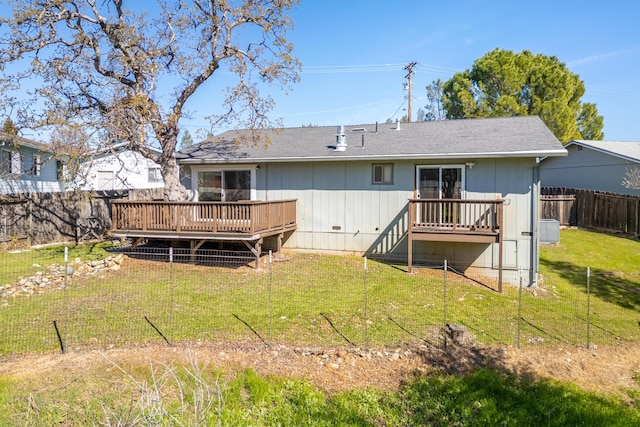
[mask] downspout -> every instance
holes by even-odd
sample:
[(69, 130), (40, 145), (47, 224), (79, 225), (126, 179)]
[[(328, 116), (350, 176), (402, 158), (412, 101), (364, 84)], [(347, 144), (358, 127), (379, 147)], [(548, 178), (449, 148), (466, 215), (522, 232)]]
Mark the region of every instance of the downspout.
[(539, 210), (540, 188), (540, 158), (536, 156), (535, 165), (532, 171), (531, 212), (531, 244), (530, 277), (529, 279), (530, 287), (537, 287), (537, 277), (539, 269)]

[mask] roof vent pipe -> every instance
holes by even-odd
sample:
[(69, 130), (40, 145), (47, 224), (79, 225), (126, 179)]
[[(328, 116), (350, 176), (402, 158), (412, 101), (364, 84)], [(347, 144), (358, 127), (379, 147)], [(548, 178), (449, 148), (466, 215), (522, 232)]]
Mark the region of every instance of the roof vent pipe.
[(341, 125), (337, 127), (336, 141), (335, 150), (338, 151), (345, 151), (347, 147), (346, 140), (345, 129), (344, 125)]
[(396, 130), (400, 130), (400, 119), (397, 118), (396, 121)]

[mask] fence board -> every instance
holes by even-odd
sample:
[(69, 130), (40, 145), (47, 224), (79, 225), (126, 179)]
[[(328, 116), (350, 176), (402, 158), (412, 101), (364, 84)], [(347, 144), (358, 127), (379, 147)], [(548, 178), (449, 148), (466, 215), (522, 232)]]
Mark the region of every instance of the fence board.
[(545, 187), (541, 190), (540, 207), (540, 219), (557, 219), (561, 225), (568, 225), (636, 236), (640, 235), (640, 197), (587, 190)]
[(0, 195), (0, 244), (7, 245), (41, 244), (54, 242), (82, 240), (85, 234), (89, 231), (91, 236), (101, 236), (111, 228), (111, 200), (125, 198), (130, 200), (155, 198), (161, 194), (162, 189), (153, 189), (149, 190), (138, 190), (87, 192), (27, 193), (7, 195)]

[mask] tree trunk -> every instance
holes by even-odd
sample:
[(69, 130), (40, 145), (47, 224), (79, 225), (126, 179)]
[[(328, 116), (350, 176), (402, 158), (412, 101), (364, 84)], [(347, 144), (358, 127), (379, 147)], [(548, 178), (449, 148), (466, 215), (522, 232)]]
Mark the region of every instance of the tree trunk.
[(164, 191), (165, 199), (169, 201), (183, 201), (188, 199), (188, 194), (185, 188), (180, 181), (179, 172), (179, 166), (178, 168), (175, 157), (161, 165), (161, 171), (165, 186)]

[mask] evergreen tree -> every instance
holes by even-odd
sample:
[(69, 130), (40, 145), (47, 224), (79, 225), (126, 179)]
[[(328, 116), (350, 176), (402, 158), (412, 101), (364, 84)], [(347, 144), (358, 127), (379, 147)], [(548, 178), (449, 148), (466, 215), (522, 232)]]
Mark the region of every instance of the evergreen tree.
[(180, 147), (181, 150), (190, 147), (194, 144), (194, 142), (188, 130), (185, 130), (181, 138)]
[(18, 134), (18, 130), (11, 118), (7, 118), (4, 123), (3, 126), (2, 131), (8, 134), (12, 135), (16, 135)]
[(457, 73), (449, 80), (443, 84), (442, 91), (443, 106), (448, 118), (500, 117), (530, 115), (538, 115), (561, 142), (567, 142), (573, 139), (602, 139), (603, 117), (599, 116), (595, 104), (583, 104), (580, 100), (585, 92), (584, 84), (576, 74), (570, 72), (565, 65), (553, 56), (535, 55), (528, 51), (517, 53), (507, 50), (495, 49), (476, 61), (471, 69)]

